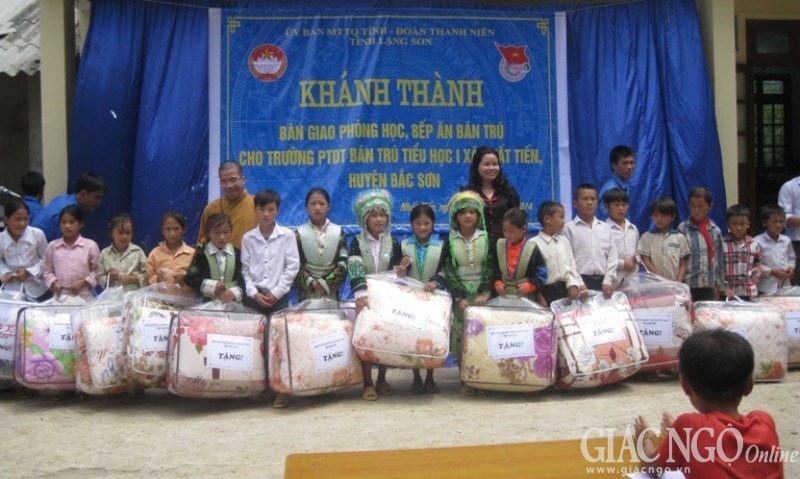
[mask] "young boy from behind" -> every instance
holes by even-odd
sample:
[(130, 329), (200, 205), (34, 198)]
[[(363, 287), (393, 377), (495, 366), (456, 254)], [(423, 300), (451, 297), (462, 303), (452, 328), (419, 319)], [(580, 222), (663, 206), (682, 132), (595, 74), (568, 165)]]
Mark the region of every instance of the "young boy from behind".
[(541, 226), (541, 231), (533, 239), (541, 252), (547, 268), (547, 279), (542, 288), (542, 294), (548, 306), (554, 301), (568, 297), (572, 300), (576, 299), (581, 289), (586, 289), (577, 271), (571, 245), (568, 240), (562, 233), (565, 222), (565, 212), (563, 207), (559, 202), (546, 201), (540, 204), (537, 213), (537, 218)]
[(675, 419), (668, 413), (663, 413), (661, 424), (662, 437), (657, 436), (642, 415), (635, 419), (634, 424), (637, 437), (645, 456), (641, 459), (646, 471), (653, 477), (659, 477), (659, 472), (667, 469), (683, 471), (687, 479), (719, 477), (773, 479), (783, 478), (783, 466), (779, 458), (779, 439), (773, 419), (764, 411), (753, 411), (746, 415), (739, 414), (738, 408), (743, 396), (749, 395), (753, 388), (754, 353), (749, 343), (739, 334), (720, 329), (694, 333), (683, 344), (679, 353), (680, 385), (697, 412), (682, 414)]
[(616, 275), (615, 288), (619, 287), (626, 277), (638, 270), (637, 257), (637, 245), (640, 237), (638, 228), (627, 219), (629, 197), (626, 191), (620, 188), (612, 188), (605, 193), (602, 199), (609, 216), (606, 222), (610, 227), (612, 236), (616, 246), (618, 257)]
[(684, 281), (690, 286), (692, 301), (711, 300), (716, 299), (723, 284), (722, 275), (722, 234), (720, 229), (713, 220), (708, 217), (708, 213), (713, 207), (711, 191), (703, 187), (693, 187), (688, 196), (689, 204), (690, 218), (678, 225), (678, 232), (687, 237), (690, 248), (690, 255)]
[(640, 240), (637, 249), (647, 270), (657, 275), (673, 281), (683, 282), (687, 267), (688, 259), (691, 253), (688, 238), (675, 230), (673, 226), (677, 213), (677, 205), (671, 198), (662, 197), (655, 200), (651, 206), (650, 211), (654, 228), (644, 234)]
[(601, 290), (606, 297), (610, 297), (613, 292), (613, 285), (616, 278), (616, 272), (618, 261), (618, 256), (609, 225), (597, 219), (594, 215), (598, 207), (597, 191), (592, 185), (583, 183), (574, 190), (573, 199), (573, 206), (578, 210), (575, 218), (564, 226), (564, 234), (571, 244), (576, 266), (584, 284), (591, 290)]
[(760, 219), (765, 231), (754, 238), (761, 248), (761, 277), (758, 283), (758, 295), (773, 294), (781, 287), (790, 285), (790, 282), (794, 275), (794, 268), (796, 257), (791, 240), (787, 236), (782, 234), (785, 222), (785, 212), (781, 207), (775, 204), (769, 204), (761, 208)]
[(726, 287), (725, 291), (726, 297), (731, 298), (735, 295), (745, 300), (750, 300), (758, 296), (757, 285), (761, 275), (760, 263), (761, 259), (761, 253), (760, 246), (747, 232), (749, 228), (749, 209), (742, 205), (732, 205), (727, 212), (727, 224), (729, 232), (723, 239), (723, 251), (724, 279)]

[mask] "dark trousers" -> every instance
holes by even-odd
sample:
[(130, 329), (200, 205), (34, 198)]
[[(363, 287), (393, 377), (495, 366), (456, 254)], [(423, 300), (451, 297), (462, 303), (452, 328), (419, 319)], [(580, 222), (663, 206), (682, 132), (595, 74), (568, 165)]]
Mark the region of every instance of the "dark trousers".
[(288, 294), (282, 297), (275, 305), (270, 308), (264, 308), (256, 301), (254, 299), (247, 296), (243, 299), (243, 305), (252, 309), (253, 309), (269, 318), (272, 314), (276, 312), (286, 308), (289, 304), (289, 299)]
[(584, 283), (589, 290), (602, 291), (602, 288), (604, 276), (602, 275), (583, 275), (582, 273), (581, 277)]
[(690, 288), (691, 297), (693, 302), (700, 301), (714, 301), (714, 288)]
[(792, 283), (794, 285), (800, 284), (800, 241), (793, 241), (792, 243), (794, 251), (796, 255), (796, 260), (794, 277)]
[(549, 306), (555, 301), (569, 297), (568, 296), (568, 290), (564, 281), (558, 281), (558, 282), (542, 285), (541, 292), (546, 301)]

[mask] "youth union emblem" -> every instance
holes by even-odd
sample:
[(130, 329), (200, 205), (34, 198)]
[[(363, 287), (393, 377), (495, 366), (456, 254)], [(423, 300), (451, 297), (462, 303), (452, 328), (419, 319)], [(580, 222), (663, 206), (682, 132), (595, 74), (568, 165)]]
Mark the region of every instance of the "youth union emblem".
[(502, 58), (499, 65), (499, 69), (502, 77), (508, 81), (513, 82), (520, 82), (527, 74), (531, 68), (529, 59), (526, 53), (527, 46), (515, 46), (511, 45), (505, 46), (495, 42), (496, 48), (500, 51)]
[(266, 44), (256, 47), (250, 54), (248, 60), (250, 70), (253, 75), (261, 81), (270, 82), (277, 80), (285, 73), (287, 66), (287, 59), (285, 54), (278, 46), (270, 44)]

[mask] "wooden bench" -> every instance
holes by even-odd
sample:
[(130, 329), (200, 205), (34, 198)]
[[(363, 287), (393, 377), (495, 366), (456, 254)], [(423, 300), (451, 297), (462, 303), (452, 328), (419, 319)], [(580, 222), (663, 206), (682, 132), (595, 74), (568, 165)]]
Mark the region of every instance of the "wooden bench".
[[(599, 479), (624, 477), (623, 472), (633, 472), (639, 464), (638, 460), (632, 460), (627, 453), (623, 454), (626, 463), (591, 463), (584, 458), (581, 452), (581, 440), (556, 441), (480, 446), (453, 447), (422, 449), (368, 451), (358, 452), (293, 454), (286, 457), (285, 479), (335, 479), (444, 478), (463, 479), (470, 478), (493, 479), (559, 479), (582, 478)], [(590, 456), (599, 456), (600, 447), (608, 449), (608, 438), (597, 438), (586, 441)], [(623, 437), (615, 437), (614, 442), (613, 456), (619, 456), (623, 441)], [(593, 468), (617, 467), (616, 471), (597, 471)]]

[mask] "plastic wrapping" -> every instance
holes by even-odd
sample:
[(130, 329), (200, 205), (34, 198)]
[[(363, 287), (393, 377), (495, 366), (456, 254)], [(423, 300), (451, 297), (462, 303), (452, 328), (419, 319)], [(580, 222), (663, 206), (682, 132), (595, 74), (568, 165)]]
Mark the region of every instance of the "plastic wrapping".
[(363, 380), (361, 364), (352, 346), (354, 320), (347, 317), (354, 315), (352, 303), (338, 303), (329, 299), (317, 299), (304, 301), (295, 306), (273, 314), (270, 320), (269, 339), (269, 373), (270, 387), (277, 393), (297, 395), (319, 395), (361, 384)]
[(76, 389), (75, 378), (75, 340), (69, 315), (81, 306), (75, 305), (56, 305), (52, 303), (47, 305), (40, 305), (23, 308), (18, 315), (16, 327), (15, 362), (15, 380), (25, 387), (42, 390), (72, 390)]
[(567, 299), (555, 301), (551, 306), (556, 322), (559, 355), (556, 386), (563, 389), (596, 387), (618, 382), (635, 373), (648, 359), (647, 349), (640, 333), (626, 297), (622, 292), (616, 292), (608, 299), (598, 292), (589, 292), (589, 296), (584, 300), (571, 301)]
[(519, 392), (530, 392), (545, 389), (554, 383), (556, 362), (556, 339), (553, 312), (525, 299), (494, 298), (484, 306), (470, 306), (466, 309), (460, 374), (462, 382), (479, 389)]
[(168, 366), (166, 380), (167, 389), (172, 393), (183, 397), (202, 398), (231, 398), (254, 397), (266, 392), (267, 386), (264, 339), (266, 319), (263, 315), (237, 304), (211, 302), (192, 309), (183, 309), (173, 319), (170, 327), (168, 353)]
[(379, 364), (404, 368), (439, 368), (445, 366), (450, 347), (451, 311), (452, 300), (449, 294), (439, 290), (431, 293), (424, 291), (422, 282), (409, 278), (398, 278), (394, 273), (367, 275), (367, 288), (370, 308), (364, 308), (357, 317), (353, 337), (353, 344), (359, 357), (363, 360)]
[(742, 335), (752, 346), (754, 353), (754, 380), (759, 381), (781, 381), (785, 376), (788, 358), (786, 325), (784, 310), (778, 306), (746, 302), (738, 300), (725, 302), (717, 301), (699, 302), (695, 303), (696, 320), (693, 328), (698, 331), (722, 328)]
[(122, 320), (123, 298), (123, 288), (113, 287), (105, 290), (92, 304), (72, 311), (70, 318), (75, 337), (76, 349), (76, 386), (79, 391), (93, 395), (115, 394), (124, 393), (130, 389), (130, 384), (123, 372), (124, 357)]
[(36, 303), (29, 299), (24, 293), (20, 292), (11, 293), (4, 291), (0, 291), (0, 389), (7, 388), (13, 384), (14, 374), (14, 349), (16, 325), (18, 313), (22, 308), (35, 305)]
[(793, 368), (800, 367), (800, 287), (794, 286), (787, 288), (782, 288), (772, 295), (764, 296), (758, 296), (758, 303), (776, 305), (784, 309), (787, 332), (788, 367)]
[(127, 293), (124, 300), (123, 313), (123, 346), (125, 351), (124, 374), (136, 386), (141, 388), (158, 387), (165, 387), (167, 364), (167, 354), (170, 324), (178, 310), (191, 307), (199, 303), (199, 297), (192, 295), (188, 295), (185, 290), (166, 283), (157, 284)]
[(639, 273), (630, 276), (626, 279), (620, 291), (625, 293), (647, 348), (650, 359), (642, 366), (642, 371), (656, 371), (669, 370), (677, 372), (678, 366), (678, 354), (683, 341), (692, 333), (691, 314), (691, 297), (688, 285), (668, 280), (649, 273)]

